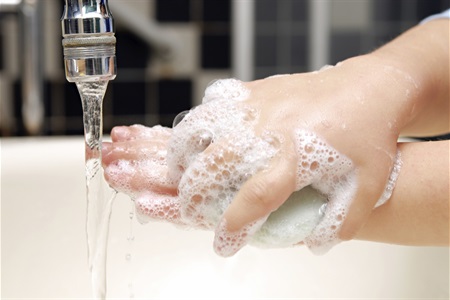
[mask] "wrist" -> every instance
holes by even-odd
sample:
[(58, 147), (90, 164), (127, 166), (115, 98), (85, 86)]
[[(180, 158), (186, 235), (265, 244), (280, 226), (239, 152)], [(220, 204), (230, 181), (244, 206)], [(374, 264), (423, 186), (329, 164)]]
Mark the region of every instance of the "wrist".
[(448, 20), (439, 20), (415, 27), (405, 33), (386, 45), (366, 56), (384, 66), (385, 80), (392, 80), (390, 85), (387, 81), (385, 87), (389, 87), (389, 91), (401, 98), (392, 100), (402, 103), (399, 113), (399, 129), (402, 134), (423, 135), (446, 132), (449, 130), (448, 119), (449, 109), (448, 105), (449, 93)]
[(351, 79), (352, 84), (356, 94), (362, 95), (367, 112), (376, 120), (378, 120), (379, 124), (371, 124), (377, 126), (385, 126), (382, 124), (388, 124), (392, 134), (397, 137), (403, 130), (413, 119), (418, 112), (418, 105), (421, 95), (428, 84), (423, 83), (424, 79), (408, 68), (405, 63), (395, 59), (387, 55), (376, 52), (351, 58), (343, 62), (344, 74), (348, 74)]

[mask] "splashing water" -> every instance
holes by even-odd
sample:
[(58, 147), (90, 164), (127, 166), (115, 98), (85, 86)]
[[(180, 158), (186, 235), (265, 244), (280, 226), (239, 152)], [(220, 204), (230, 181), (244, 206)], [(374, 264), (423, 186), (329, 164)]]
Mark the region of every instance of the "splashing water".
[(130, 201), (131, 207), (129, 214), (130, 223), (128, 236), (127, 237), (129, 251), (126, 253), (125, 258), (128, 265), (128, 275), (129, 279), (128, 286), (129, 299), (134, 299), (133, 275), (132, 261), (133, 251), (133, 242), (135, 238), (133, 231), (133, 225), (135, 206), (134, 201)]
[(88, 263), (91, 274), (92, 288), (95, 299), (106, 299), (106, 256), (108, 238), (109, 224), (113, 201), (117, 192), (108, 186), (103, 175), (101, 150), (102, 148), (102, 104), (108, 81), (98, 81), (96, 82), (80, 82), (76, 83), (82, 102), (85, 139), (85, 156), (87, 199), (87, 218), (86, 223), (88, 254)]

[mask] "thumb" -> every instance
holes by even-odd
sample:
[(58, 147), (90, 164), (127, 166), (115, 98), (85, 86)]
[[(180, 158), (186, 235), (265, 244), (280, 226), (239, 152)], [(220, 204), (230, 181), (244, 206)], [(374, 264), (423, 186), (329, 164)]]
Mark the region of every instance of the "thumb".
[(225, 257), (232, 256), (244, 246), (245, 246), (253, 234), (259, 230), (270, 214), (281, 206), (295, 190), (295, 182), (296, 160), (294, 155), (279, 155), (272, 160), (269, 169), (261, 171), (250, 178), (247, 182), (243, 184), (240, 190), (225, 212), (220, 223), (215, 230), (214, 249), (217, 254)]

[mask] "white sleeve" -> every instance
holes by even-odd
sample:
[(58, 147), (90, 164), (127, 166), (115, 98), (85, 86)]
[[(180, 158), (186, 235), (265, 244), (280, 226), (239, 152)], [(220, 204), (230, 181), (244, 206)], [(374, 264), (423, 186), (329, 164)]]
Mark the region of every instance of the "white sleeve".
[(447, 10), (439, 14), (432, 15), (426, 18), (419, 23), (422, 24), (423, 24), (430, 21), (437, 19), (449, 18), (450, 20), (450, 9)]

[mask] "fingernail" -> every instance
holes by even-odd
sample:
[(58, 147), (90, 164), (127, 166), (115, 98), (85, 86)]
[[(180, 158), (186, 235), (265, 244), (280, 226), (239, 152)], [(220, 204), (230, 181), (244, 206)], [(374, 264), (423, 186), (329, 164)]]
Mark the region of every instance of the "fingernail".
[(125, 140), (129, 137), (129, 131), (127, 127), (123, 126), (117, 126), (119, 127), (114, 127), (111, 132), (111, 138), (116, 141)]
[(216, 253), (220, 256), (225, 257), (229, 257), (233, 255), (239, 251), (243, 247), (245, 242), (243, 237), (242, 230), (232, 233), (230, 233), (227, 228), (227, 223), (225, 219), (223, 219), (216, 228), (214, 242), (213, 246)]

